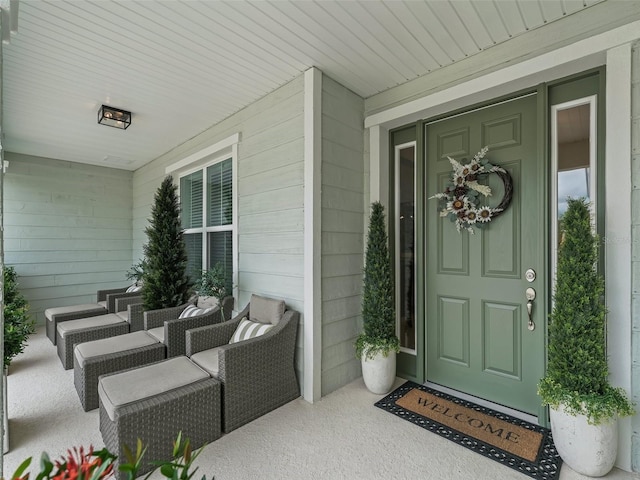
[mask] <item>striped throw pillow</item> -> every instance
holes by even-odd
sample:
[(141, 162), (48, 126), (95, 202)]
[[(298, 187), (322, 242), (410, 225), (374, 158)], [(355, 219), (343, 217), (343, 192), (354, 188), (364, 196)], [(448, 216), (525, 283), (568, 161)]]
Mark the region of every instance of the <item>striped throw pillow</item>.
[(216, 307), (213, 307), (202, 309), (196, 307), (192, 305), (188, 305), (182, 312), (178, 318), (182, 319), (183, 318), (189, 318), (208, 313)]
[(126, 291), (128, 293), (141, 291), (142, 289), (142, 287), (134, 284), (127, 288)]
[(274, 325), (255, 322), (242, 318), (229, 343), (231, 344), (257, 337), (263, 335), (273, 328)]

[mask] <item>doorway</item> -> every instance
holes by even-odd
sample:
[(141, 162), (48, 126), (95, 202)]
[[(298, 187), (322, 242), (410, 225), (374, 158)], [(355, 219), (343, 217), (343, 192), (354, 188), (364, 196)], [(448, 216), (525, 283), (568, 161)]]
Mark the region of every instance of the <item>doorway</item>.
[[(602, 118), (597, 113), (604, 111), (602, 71), (596, 70), (541, 86), (537, 89), (474, 108), (405, 126), (390, 133), (391, 210), (394, 221), (390, 223), (392, 248), (395, 253), (396, 303), (401, 352), (398, 358), (398, 375), (415, 381), (431, 383), (539, 418), (540, 424), (546, 424), (546, 412), (535, 390), (545, 371), (547, 318), (551, 308), (555, 254), (561, 232), (558, 225), (566, 195), (587, 196), (593, 204), (597, 228), (602, 230), (604, 211), (602, 185), (602, 163), (596, 160), (604, 155)], [(480, 175), (477, 183), (492, 190), (489, 197), (476, 193), (472, 203), (494, 209), (504, 201), (507, 189), (512, 199), (504, 211), (486, 221), (463, 225), (459, 232), (445, 205), (432, 196), (443, 192), (452, 181), (455, 164), (468, 165), (483, 147), (488, 147), (484, 160), (509, 172), (509, 182), (500, 174)]]

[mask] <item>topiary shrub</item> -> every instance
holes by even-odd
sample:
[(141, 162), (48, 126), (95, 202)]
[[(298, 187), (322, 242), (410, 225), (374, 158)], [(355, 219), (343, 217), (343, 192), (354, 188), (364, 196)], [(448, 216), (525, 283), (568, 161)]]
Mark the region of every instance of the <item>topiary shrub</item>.
[(167, 176), (164, 180), (156, 193), (151, 213), (150, 225), (146, 229), (148, 241), (144, 248), (144, 262), (142, 276), (142, 297), (145, 311), (177, 306), (186, 302), (190, 296), (190, 283), (186, 274), (187, 262), (187, 254), (181, 226), (179, 201), (176, 192), (177, 188), (173, 183), (172, 176)]
[(391, 261), (388, 246), (385, 222), (384, 208), (380, 202), (373, 202), (372, 206), (369, 225), (365, 258), (362, 308), (363, 326), (364, 331), (359, 336), (356, 341), (356, 357), (361, 358), (364, 353), (369, 360), (378, 353), (382, 353), (385, 357), (392, 351), (399, 352), (399, 340), (396, 335), (394, 293), (394, 288), (391, 272)]
[(28, 312), (29, 308), (28, 302), (24, 296), (18, 289), (17, 274), (13, 266), (5, 266), (3, 272), (4, 286), (3, 290), (4, 294), (4, 367), (7, 368), (10, 364), (13, 358), (24, 351), (28, 337), (35, 332), (35, 323), (31, 320)]
[(562, 235), (558, 253), (555, 293), (548, 334), (548, 364), (546, 376), (539, 382), (538, 391), (544, 403), (556, 408), (562, 403), (568, 412), (574, 415), (583, 414), (587, 416), (589, 423), (597, 424), (616, 414), (621, 416), (632, 415), (634, 410), (622, 389), (612, 387), (608, 382), (608, 367), (606, 349), (606, 309), (604, 301), (604, 278), (597, 272), (598, 250), (598, 240), (592, 231), (589, 205), (585, 199), (569, 199), (568, 208), (561, 220)]

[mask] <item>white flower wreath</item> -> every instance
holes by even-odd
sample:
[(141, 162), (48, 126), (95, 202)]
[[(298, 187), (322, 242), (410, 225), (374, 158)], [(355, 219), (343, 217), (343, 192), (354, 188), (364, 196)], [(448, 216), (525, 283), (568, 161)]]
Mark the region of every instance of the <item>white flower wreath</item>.
[[(446, 187), (443, 193), (438, 193), (429, 198), (436, 198), (440, 200), (442, 209), (440, 213), (440, 217), (447, 217), (456, 224), (456, 228), (459, 233), (463, 228), (474, 234), (473, 226), (481, 227), (504, 211), (510, 203), (512, 194), (512, 181), (510, 175), (503, 168), (489, 163), (484, 157), (488, 151), (488, 147), (484, 146), (473, 158), (469, 164), (462, 164), (450, 157), (448, 158), (453, 168), (452, 180)], [(479, 194), (487, 197), (492, 195), (491, 187), (477, 183), (481, 177), (491, 173), (497, 173), (501, 178), (505, 186), (505, 194), (500, 204), (494, 208), (487, 206), (476, 206)]]

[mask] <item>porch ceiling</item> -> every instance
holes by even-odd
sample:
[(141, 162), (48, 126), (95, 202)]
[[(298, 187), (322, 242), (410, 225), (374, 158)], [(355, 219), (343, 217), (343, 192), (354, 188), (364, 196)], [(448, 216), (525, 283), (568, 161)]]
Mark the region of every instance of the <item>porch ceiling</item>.
[[(19, 0), (18, 31), (3, 48), (3, 146), (6, 151), (125, 169), (133, 171), (246, 106), (314, 66), (365, 98), (476, 54), (523, 33), (560, 19), (605, 0), (445, 0), (360, 1), (338, 0), (319, 1), (73, 0)], [(125, 131), (97, 125), (97, 111), (102, 103), (133, 111), (132, 125)]]

